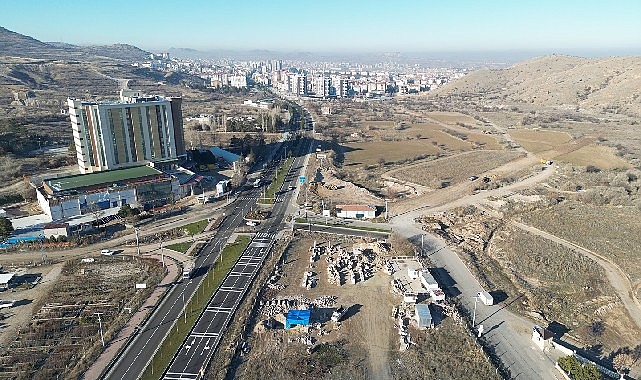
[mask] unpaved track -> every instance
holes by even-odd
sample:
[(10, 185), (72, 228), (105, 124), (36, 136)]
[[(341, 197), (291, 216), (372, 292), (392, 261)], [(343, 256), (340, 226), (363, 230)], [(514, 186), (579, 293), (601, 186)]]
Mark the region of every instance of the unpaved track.
[(594, 261), (603, 268), (610, 283), (612, 285), (634, 323), (641, 329), (641, 305), (634, 292), (631, 282), (626, 274), (622, 271), (620, 267), (607, 258), (595, 252), (580, 246), (574, 243), (542, 230), (516, 221), (512, 221), (513, 225), (525, 231), (564, 246), (574, 251), (582, 254)]
[(383, 326), (389, 325), (390, 318), (387, 316), (384, 299), (389, 292), (386, 279), (382, 276), (376, 276), (370, 280), (372, 284), (364, 284), (364, 293), (369, 295), (370, 303), (361, 309), (362, 314), (361, 319), (361, 327), (366, 339), (366, 346), (368, 353), (370, 367), (369, 378), (374, 379), (392, 379), (389, 361), (390, 342), (388, 333), (388, 329), (382, 330)]

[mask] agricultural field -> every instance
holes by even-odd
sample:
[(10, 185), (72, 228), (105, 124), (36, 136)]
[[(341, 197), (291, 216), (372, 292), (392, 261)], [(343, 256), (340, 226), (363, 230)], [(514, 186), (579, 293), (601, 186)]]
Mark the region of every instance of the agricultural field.
[(425, 163), (418, 164), (405, 168), (391, 171), (387, 173), (390, 176), (406, 181), (433, 188), (447, 186), (465, 181), (469, 176), (478, 176), (485, 172), (499, 167), (523, 155), (517, 152), (503, 151), (481, 151), (479, 150), (442, 158)]

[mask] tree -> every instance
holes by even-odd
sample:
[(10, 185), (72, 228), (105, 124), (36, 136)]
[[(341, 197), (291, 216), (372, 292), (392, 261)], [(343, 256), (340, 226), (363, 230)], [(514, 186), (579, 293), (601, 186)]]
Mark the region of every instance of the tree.
[(626, 351), (623, 351), (616, 354), (613, 359), (613, 365), (617, 372), (622, 373), (627, 373), (634, 363), (634, 359), (630, 353)]
[(5, 240), (10, 236), (13, 231), (14, 230), (11, 222), (8, 218), (4, 217), (0, 217), (0, 241), (4, 241)]

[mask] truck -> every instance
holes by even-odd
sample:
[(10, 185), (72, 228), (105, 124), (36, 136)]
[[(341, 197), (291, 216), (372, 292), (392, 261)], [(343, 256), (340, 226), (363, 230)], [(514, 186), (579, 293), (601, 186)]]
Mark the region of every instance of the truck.
[(493, 305), (493, 298), (489, 292), (484, 291), (477, 293), (477, 296), (481, 301), (484, 305), (489, 306)]
[(190, 279), (193, 274), (195, 267), (195, 262), (192, 258), (192, 260), (188, 260), (183, 263), (183, 271), (182, 278), (185, 279)]

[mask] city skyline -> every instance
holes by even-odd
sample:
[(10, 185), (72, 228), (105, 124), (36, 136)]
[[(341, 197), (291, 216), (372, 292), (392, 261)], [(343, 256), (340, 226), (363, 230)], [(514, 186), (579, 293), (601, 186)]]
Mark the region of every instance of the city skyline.
[(120, 0), (90, 3), (79, 0), (67, 1), (64, 7), (47, 1), (9, 2), (3, 4), (0, 26), (45, 42), (63, 42), (82, 45), (126, 43), (151, 51), (159, 51), (171, 48), (188, 48), (206, 51), (221, 49), (358, 53), (391, 51), (410, 52), (471, 52), (525, 50), (536, 50), (545, 53), (559, 53), (583, 51), (603, 51), (609, 54), (641, 54), (641, 28), (637, 25), (641, 16), (641, 2), (626, 0), (612, 2), (588, 1), (549, 1), (523, 2), (495, 1), (491, 3), (462, 1), (433, 2), (333, 1), (302, 3), (282, 0), (267, 2), (224, 2), (192, 1), (186, 6), (172, 7), (175, 3), (162, 0), (131, 2)]

